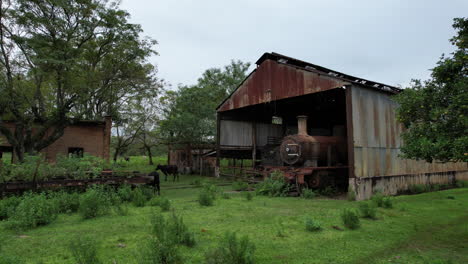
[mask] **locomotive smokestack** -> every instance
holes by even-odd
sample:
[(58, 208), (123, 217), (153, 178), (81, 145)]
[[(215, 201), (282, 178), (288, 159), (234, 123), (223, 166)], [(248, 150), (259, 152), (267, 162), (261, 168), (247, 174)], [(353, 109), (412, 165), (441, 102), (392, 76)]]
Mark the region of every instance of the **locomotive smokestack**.
[(301, 116), (297, 116), (298, 124), (298, 134), (301, 135), (308, 135), (307, 130), (307, 119), (308, 117), (304, 115), (299, 115)]

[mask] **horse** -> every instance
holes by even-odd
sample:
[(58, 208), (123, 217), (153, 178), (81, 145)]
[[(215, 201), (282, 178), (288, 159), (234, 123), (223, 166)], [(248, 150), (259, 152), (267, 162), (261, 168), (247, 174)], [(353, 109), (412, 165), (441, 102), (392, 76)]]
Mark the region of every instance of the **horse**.
[(178, 169), (179, 168), (175, 165), (157, 165), (156, 170), (160, 170), (165, 176), (165, 181), (167, 181), (168, 174), (173, 176), (173, 182), (175, 182), (176, 178), (179, 180)]

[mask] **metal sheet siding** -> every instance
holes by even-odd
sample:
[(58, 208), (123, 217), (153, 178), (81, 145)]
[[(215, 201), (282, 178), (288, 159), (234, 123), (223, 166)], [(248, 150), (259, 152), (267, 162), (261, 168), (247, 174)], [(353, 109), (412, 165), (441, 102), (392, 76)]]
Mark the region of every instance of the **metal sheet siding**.
[(350, 83), (334, 78), (330, 77), (325, 74), (320, 74), (303, 70), (290, 65), (283, 64), (270, 60), (266, 60), (257, 67), (257, 68), (225, 102), (218, 108), (218, 112), (230, 110), (272, 101), (294, 97), (323, 91), (340, 87)]
[(250, 122), (238, 121), (221, 120), (220, 130), (220, 145), (229, 146), (252, 146), (252, 125)]
[(354, 171), (356, 177), (367, 177), (410, 174), (414, 174), (434, 172), (457, 171), (468, 169), (468, 163), (430, 163), (422, 161), (403, 159), (399, 157), (402, 142), (401, 135), (403, 128), (402, 124), (397, 121), (396, 116), (396, 111), (397, 103), (387, 94), (366, 88), (356, 86), (352, 86), (352, 104), (354, 159)]

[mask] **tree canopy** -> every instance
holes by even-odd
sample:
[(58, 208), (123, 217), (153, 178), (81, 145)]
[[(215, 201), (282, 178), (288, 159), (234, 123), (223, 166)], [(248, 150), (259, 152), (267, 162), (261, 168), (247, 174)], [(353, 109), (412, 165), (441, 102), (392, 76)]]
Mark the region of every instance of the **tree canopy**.
[[(100, 119), (104, 115), (111, 115), (116, 120), (121, 119), (121, 109), (129, 105), (131, 100), (154, 96), (157, 91), (156, 68), (146, 60), (154, 53), (153, 47), (157, 42), (141, 36), (142, 30), (140, 26), (128, 22), (129, 13), (119, 9), (118, 3), (101, 0), (68, 1), (56, 0), (42, 1), (13, 0), (0, 3), (0, 131), (13, 147), (21, 162), (25, 153), (34, 153), (46, 147), (63, 135), (64, 128), (78, 119)], [(16, 127), (14, 132), (5, 126), (4, 120), (14, 120)]]
[(169, 91), (163, 99), (166, 103), (166, 107), (161, 124), (161, 132), (166, 141), (178, 144), (195, 144), (214, 143), (216, 132), (216, 108), (246, 77), (250, 63), (245, 63), (241, 61), (231, 61), (231, 63), (222, 68), (213, 68), (206, 70), (198, 80), (197, 85), (187, 86), (180, 86), (177, 91)]
[(468, 31), (468, 18), (455, 18), (453, 26), (457, 33), (450, 41), (457, 49), (446, 58), (443, 54), (437, 65), (432, 70), (431, 78), (423, 82), (416, 80), (412, 81), (412, 85), (396, 97), (400, 105), (398, 112), (398, 119), (408, 128), (403, 134), (404, 143), (402, 151), (404, 157), (414, 159), (422, 159), (430, 162), (434, 160), (445, 162), (450, 161), (468, 161)]

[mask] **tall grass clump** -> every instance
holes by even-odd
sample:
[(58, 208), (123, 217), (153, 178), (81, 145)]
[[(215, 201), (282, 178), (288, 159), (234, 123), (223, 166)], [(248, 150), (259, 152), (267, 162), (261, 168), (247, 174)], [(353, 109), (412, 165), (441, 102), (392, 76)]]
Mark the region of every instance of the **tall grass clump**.
[(357, 214), (354, 210), (348, 209), (344, 209), (341, 214), (341, 218), (344, 225), (346, 227), (353, 230), (359, 228), (360, 226), (360, 222), (359, 218)]
[(178, 245), (176, 237), (170, 230), (168, 222), (162, 215), (158, 214), (154, 214), (151, 219), (151, 236), (147, 242), (141, 247), (137, 262), (141, 264), (151, 264), (160, 263), (171, 264), (182, 263), (182, 257), (178, 248)]
[(214, 203), (215, 198), (216, 200), (216, 195), (217, 191), (216, 187), (213, 185), (204, 185), (198, 196), (198, 200), (200, 205), (203, 206), (212, 206)]
[(301, 193), (301, 197), (305, 199), (312, 199), (316, 197), (316, 193), (312, 190), (307, 188), (305, 189), (303, 189)]
[(377, 212), (376, 207), (371, 203), (367, 202), (363, 202), (359, 204), (359, 209), (361, 217), (375, 220), (377, 217), (376, 218)]
[(468, 181), (457, 180), (456, 183), (456, 187), (461, 188), (468, 188)]
[(430, 191), (430, 187), (426, 185), (422, 184), (413, 184), (415, 185), (411, 185), (408, 187), (408, 191), (412, 194), (418, 194)]
[(132, 204), (137, 207), (144, 207), (147, 201), (147, 196), (146, 196), (141, 188), (136, 188), (133, 190), (132, 197)]
[(234, 232), (227, 232), (224, 237), (220, 242), (217, 248), (214, 249), (205, 254), (205, 263), (210, 264), (251, 264), (255, 263), (255, 245), (251, 242), (247, 236), (242, 237), (239, 239)]
[(384, 196), (382, 193), (378, 192), (376, 194), (371, 197), (371, 201), (378, 207), (387, 208), (393, 208), (393, 202), (391, 198), (387, 196)]
[(310, 218), (306, 218), (305, 223), (305, 229), (310, 232), (316, 232), (321, 230), (322, 228), (320, 222), (317, 221)]
[(122, 201), (126, 202), (130, 202), (132, 199), (132, 189), (130, 185), (126, 184), (123, 184), (125, 185), (121, 185), (117, 190), (117, 193), (119, 197), (120, 197)]
[(11, 216), (9, 214), (8, 225), (11, 229), (23, 230), (49, 224), (57, 218), (57, 209), (54, 202), (50, 199), (47, 199), (47, 196), (43, 193), (39, 194), (27, 193), (22, 198), (15, 210), (11, 212)]
[(256, 190), (257, 194), (264, 195), (272, 197), (276, 197), (287, 196), (290, 190), (290, 186), (281, 171), (274, 171), (274, 172), (262, 182), (258, 184), (257, 183)]
[(245, 195), (246, 200), (249, 201), (253, 200), (254, 195), (253, 194), (252, 192), (245, 192), (244, 197)]
[(102, 263), (97, 256), (97, 248), (98, 246), (95, 240), (90, 237), (86, 236), (77, 236), (73, 239), (72, 239), (68, 246), (68, 248), (77, 264), (98, 264)]
[(356, 199), (356, 192), (354, 190), (350, 189), (348, 189), (347, 196), (347, 200), (350, 201), (355, 201)]
[(90, 188), (84, 193), (80, 197), (80, 205), (78, 211), (82, 218), (87, 219), (94, 218), (109, 213), (111, 206), (111, 202), (108, 196), (105, 192), (103, 188), (99, 186), (95, 186)]
[(10, 215), (15, 211), (16, 207), (20, 204), (21, 200), (20, 198), (15, 196), (11, 196), (0, 200), (0, 220), (4, 220), (8, 219), (9, 215)]
[(193, 233), (188, 230), (188, 228), (183, 221), (183, 219), (181, 216), (177, 216), (174, 212), (172, 215), (171, 220), (168, 226), (168, 231), (172, 236), (173, 234), (174, 238), (178, 244), (180, 244), (184, 245), (188, 247), (194, 247), (196, 244), (195, 238)]

